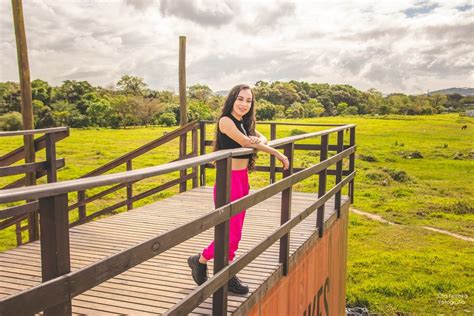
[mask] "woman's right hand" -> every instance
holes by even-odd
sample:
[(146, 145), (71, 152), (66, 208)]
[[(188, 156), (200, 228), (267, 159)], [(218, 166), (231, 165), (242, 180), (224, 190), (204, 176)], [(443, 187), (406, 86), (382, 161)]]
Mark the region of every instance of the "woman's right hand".
[(288, 157), (283, 154), (279, 153), (281, 154), (277, 156), (277, 159), (282, 163), (284, 171), (285, 169), (286, 171), (289, 167), (289, 161)]

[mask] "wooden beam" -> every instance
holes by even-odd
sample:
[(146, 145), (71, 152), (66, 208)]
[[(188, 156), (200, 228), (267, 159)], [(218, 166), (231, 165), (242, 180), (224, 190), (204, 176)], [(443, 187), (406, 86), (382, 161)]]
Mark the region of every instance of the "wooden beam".
[(187, 123), (187, 118), (186, 97), (186, 67), (185, 63), (186, 57), (186, 36), (180, 36), (179, 39), (179, 88), (180, 110), (180, 125), (182, 126)]
[[(326, 194), (327, 174), (327, 168), (326, 168), (319, 172), (318, 196), (318, 200), (319, 199)], [(322, 237), (324, 233), (324, 220), (325, 204), (323, 204), (318, 208), (317, 215), (317, 224), (319, 235), (319, 237)], [(328, 143), (329, 135), (323, 135), (321, 138), (320, 162), (326, 161), (328, 157)]]
[[(34, 126), (32, 103), (32, 98), (30, 80), (30, 76), (27, 46), (23, 12), (21, 0), (12, 0), (12, 7), (15, 33), (17, 50), (19, 73), (21, 96), (21, 108), (23, 124), (23, 129), (28, 130), (32, 130)], [(34, 137), (33, 135), (24, 135), (25, 159), (25, 163), (35, 163)], [(39, 237), (38, 216), (37, 212), (33, 212), (28, 215), (29, 241), (37, 240)], [(34, 171), (26, 174), (25, 186), (31, 186), (36, 184), (36, 179)]]
[[(179, 88), (180, 110), (180, 126), (184, 126), (187, 122), (187, 116), (186, 93), (186, 71), (185, 67), (186, 47), (186, 36), (180, 36), (179, 39)], [(180, 139), (179, 156), (182, 157), (186, 155), (187, 134), (186, 133), (182, 135), (181, 134)], [(180, 183), (180, 192), (186, 191), (187, 186), (187, 182)], [(186, 169), (180, 171), (180, 176), (185, 178), (186, 174)]]
[[(214, 233), (214, 275), (227, 266), (229, 262), (228, 254), (229, 244), (229, 220), (227, 220), (215, 226)], [(216, 182), (216, 208), (222, 207), (230, 202), (230, 192), (232, 159), (230, 157), (217, 161)], [(227, 315), (227, 301), (228, 287), (226, 282), (224, 285), (218, 289), (216, 291), (213, 295), (212, 316)]]
[[(70, 259), (69, 228), (69, 221), (67, 208), (68, 202), (68, 197), (66, 193), (61, 195), (43, 198), (39, 200), (39, 207), (41, 215), (41, 255), (42, 281), (45, 282), (56, 278), (71, 272)], [(44, 311), (44, 315), (71, 315), (71, 300), (69, 299), (64, 301), (49, 308)]]
[[(282, 225), (286, 223), (291, 217), (292, 185), (286, 189), (282, 191), (281, 200), (281, 218), (280, 224)], [(289, 267), (289, 254), (290, 236), (289, 232), (280, 239), (279, 261), (283, 267), (283, 275), (286, 276), (288, 275)], [(288, 157), (290, 165), (288, 169), (283, 171), (283, 178), (289, 177), (293, 172), (293, 161), (294, 143), (291, 143), (284, 146), (284, 154)]]

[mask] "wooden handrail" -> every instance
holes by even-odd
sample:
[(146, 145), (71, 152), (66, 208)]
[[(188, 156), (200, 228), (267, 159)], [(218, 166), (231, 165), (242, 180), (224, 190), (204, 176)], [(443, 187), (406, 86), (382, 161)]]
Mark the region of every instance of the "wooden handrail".
[[(157, 166), (111, 174), (92, 177), (38, 185), (33, 187), (9, 189), (0, 191), (0, 203), (14, 202), (29, 199), (34, 199), (94, 188), (112, 184), (125, 183), (141, 180), (147, 178), (185, 169), (229, 157), (235, 157), (256, 152), (254, 148), (239, 148), (237, 149), (221, 150), (201, 156), (190, 158), (176, 162), (169, 163)], [(293, 136), (275, 140), (269, 142), (268, 146), (277, 147), (290, 143), (314, 137), (328, 135), (331, 133), (355, 127), (354, 123), (322, 131)]]
[[(24, 147), (22, 146), (0, 157), (0, 166), (7, 166), (12, 164), (20, 160), (24, 159)], [(46, 135), (44, 135), (34, 140), (34, 145), (36, 153), (37, 152), (42, 149), (46, 147)], [(58, 132), (54, 132), (55, 136), (56, 142), (58, 142), (68, 136), (69, 136), (69, 129), (67, 128)]]
[(145, 179), (151, 177), (169, 173), (192, 167), (200, 163), (207, 163), (227, 157), (231, 156), (231, 150), (226, 150), (205, 155), (205, 157), (196, 157), (157, 166), (110, 174), (103, 175), (81, 179), (70, 180), (48, 184), (43, 184), (34, 186), (27, 189), (23, 188), (0, 190), (0, 203), (4, 203), (29, 199), (36, 199), (54, 195), (89, 189), (109, 185), (120, 183), (127, 183)]
[[(304, 126), (344, 126), (347, 124), (329, 123), (300, 123), (284, 122), (264, 121), (257, 121), (256, 124), (259, 125), (270, 125), (274, 124), (281, 125), (285, 125)], [(217, 122), (218, 121), (208, 120), (202, 120), (199, 122), (202, 122), (208, 124), (216, 124)]]
[(0, 132), (0, 137), (15, 136), (25, 135), (44, 134), (54, 133), (63, 132), (68, 130), (68, 127), (56, 127), (52, 128), (38, 129), (28, 130), (10, 131), (4, 132)]
[(83, 178), (100, 175), (130, 160), (139, 156), (146, 152), (155, 148), (156, 147), (168, 142), (173, 139), (177, 137), (190, 131), (197, 126), (197, 122), (191, 122), (183, 126), (170, 132), (165, 135), (154, 140), (114, 160), (80, 177)]

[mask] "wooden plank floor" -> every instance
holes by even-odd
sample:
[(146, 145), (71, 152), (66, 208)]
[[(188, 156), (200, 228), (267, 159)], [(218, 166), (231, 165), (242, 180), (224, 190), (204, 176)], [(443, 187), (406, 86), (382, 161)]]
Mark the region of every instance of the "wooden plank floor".
[[(74, 314), (100, 315), (121, 314), (141, 315), (146, 314), (161, 314), (180, 300), (196, 287), (192, 279), (186, 259), (190, 255), (196, 254), (213, 239), (213, 228), (203, 233), (181, 244), (74, 298), (72, 303)], [(165, 231), (183, 224), (201, 216), (213, 209), (212, 187), (200, 187), (134, 210), (75, 227), (70, 229), (71, 261), (72, 271), (76, 270)], [(41, 283), (40, 248), (39, 242), (34, 242), (0, 254), (0, 298)], [(237, 255), (242, 254), (264, 239), (279, 226), (280, 216), (280, 193), (248, 210), (245, 221), (243, 236)], [(229, 295), (229, 314), (236, 310), (278, 267), (278, 241), (237, 275), (249, 285), (251, 292), (245, 296)], [(290, 254), (294, 253), (311, 235), (314, 231), (316, 221), (314, 213), (292, 231), (291, 235)], [(293, 192), (292, 209), (293, 217), (316, 200), (316, 194)], [(194, 310), (194, 314), (211, 314), (211, 298)], [(333, 199), (326, 205), (325, 221), (334, 213)], [(212, 273), (212, 262), (208, 268)], [(343, 196), (343, 203), (348, 199)]]

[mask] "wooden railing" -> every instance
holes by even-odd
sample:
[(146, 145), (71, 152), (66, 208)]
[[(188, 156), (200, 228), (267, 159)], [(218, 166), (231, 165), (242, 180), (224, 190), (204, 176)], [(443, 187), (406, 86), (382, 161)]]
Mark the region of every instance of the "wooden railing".
[[(230, 203), (230, 178), (232, 157), (253, 153), (254, 149), (246, 148), (219, 151), (158, 166), (68, 181), (0, 191), (0, 203), (5, 203), (24, 200), (30, 198), (39, 199), (41, 226), (42, 284), (0, 300), (0, 314), (31, 314), (43, 311), (45, 315), (70, 315), (72, 298), (193, 237), (215, 226), (215, 251), (214, 276), (193, 291), (184, 299), (168, 311), (168, 315), (182, 315), (190, 312), (213, 293), (213, 315), (223, 315), (227, 314), (227, 281), (275, 242), (280, 240), (280, 250), (279, 261), (283, 267), (284, 275), (288, 274), (289, 264), (289, 231), (312, 213), (317, 211), (317, 219), (315, 229), (321, 237), (324, 232), (324, 213), (325, 203), (334, 195), (336, 212), (339, 218), (341, 209), (341, 189), (347, 184), (353, 181), (355, 174), (354, 166), (355, 156), (355, 125), (344, 125), (321, 131), (270, 141), (268, 145), (278, 148), (283, 148), (285, 153), (290, 159), (290, 168), (284, 172), (282, 179), (240, 199)], [(131, 183), (144, 179), (200, 166), (216, 161), (216, 209), (200, 218), (156, 236), (146, 241), (73, 272), (70, 271), (68, 206), (68, 193), (110, 185)], [(281, 226), (263, 241), (229, 265), (227, 256), (228, 246), (229, 221), (232, 216), (263, 201), (282, 191)], [(315, 174), (319, 176), (318, 197), (312, 205), (293, 218), (291, 216), (291, 206), (292, 186)], [(295, 142), (311, 138), (319, 138), (320, 162), (301, 171), (293, 172), (293, 157)], [(336, 185), (327, 191), (327, 170), (331, 165), (335, 165)], [(329, 135), (333, 133), (337, 133), (337, 144), (333, 147), (329, 146)], [(349, 145), (344, 147), (344, 133), (347, 129), (351, 133)], [(343, 158), (349, 158), (349, 167), (343, 179)], [(336, 153), (329, 158), (328, 153), (330, 148), (336, 148)]]
[[(1, 189), (8, 189), (15, 188), (26, 185), (26, 177), (30, 175), (36, 180), (46, 175), (48, 183), (57, 182), (57, 170), (65, 166), (64, 158), (56, 159), (56, 143), (69, 135), (69, 129), (66, 127), (16, 131), (8, 132), (0, 132), (0, 137), (33, 135), (38, 134), (45, 134), (34, 140), (34, 145), (35, 153), (45, 148), (46, 152), (46, 161), (27, 163), (11, 166), (15, 163), (25, 158), (25, 151), (24, 146), (18, 148), (0, 157), (0, 177), (12, 176), (22, 174), (26, 174), (26, 176), (11, 183)], [(27, 199), (27, 203), (19, 206), (15, 206), (4, 209), (0, 211), (0, 231), (16, 224), (15, 230), (17, 245), (23, 244), (22, 232), (28, 231), (28, 240), (33, 241), (39, 239), (38, 201)], [(27, 224), (22, 227), (22, 222), (27, 218)]]
[[(133, 209), (133, 203), (139, 200), (162, 191), (179, 184), (180, 185), (184, 183), (184, 190), (186, 190), (186, 184), (188, 180), (192, 180), (193, 189), (198, 186), (198, 172), (197, 167), (193, 167), (192, 172), (181, 177), (171, 180), (156, 187), (133, 196), (133, 184), (136, 182), (121, 183), (91, 196), (86, 196), (86, 190), (82, 190), (78, 191), (78, 202), (70, 205), (67, 209), (70, 211), (78, 208), (79, 218), (70, 225), (75, 226), (90, 221), (96, 217), (112, 213), (116, 209), (126, 206), (128, 211)], [(82, 176), (81, 179), (101, 175), (107, 172), (125, 164), (127, 172), (132, 170), (132, 161), (137, 158), (160, 146), (183, 136), (191, 131), (192, 147), (190, 153), (179, 151), (179, 156), (174, 161), (198, 156), (198, 145), (197, 130), (200, 125), (196, 122), (191, 122), (166, 134), (114, 160)], [(101, 198), (124, 188), (126, 189), (126, 199), (86, 216), (86, 205)]]
[[(270, 125), (270, 140), (275, 140), (276, 138), (278, 126), (291, 126), (314, 127), (333, 127), (344, 126), (344, 124), (318, 123), (303, 123), (281, 122), (276, 122), (258, 121), (256, 125)], [(200, 136), (200, 155), (206, 154), (206, 147), (212, 147), (214, 141), (210, 140), (206, 140), (206, 126), (211, 124), (215, 125), (216, 121), (203, 120), (199, 122)], [(270, 156), (270, 166), (256, 166), (254, 171), (265, 172), (269, 172), (269, 183), (274, 183), (276, 180), (276, 172), (283, 172), (282, 167), (276, 167), (276, 159), (274, 156)], [(294, 150), (309, 151), (321, 151), (321, 145), (317, 144), (294, 144)], [(214, 168), (214, 165), (210, 164), (204, 164), (200, 166), (200, 185), (203, 186), (206, 184), (206, 169)], [(347, 149), (350, 145), (355, 143), (355, 130), (350, 130), (350, 140), (349, 145), (343, 145), (343, 149)], [(349, 184), (349, 195), (353, 203), (353, 180)], [(337, 151), (339, 147), (336, 144), (332, 145), (328, 145), (328, 151)], [(336, 170), (327, 170), (327, 175), (336, 175)], [(292, 169), (295, 172), (305, 169), (296, 167)], [(347, 176), (349, 171), (344, 170), (342, 175)], [(281, 146), (275, 148), (283, 148)], [(354, 161), (351, 159), (350, 163)]]

